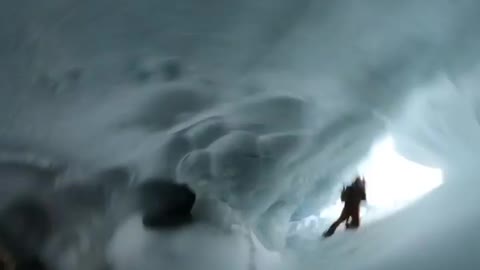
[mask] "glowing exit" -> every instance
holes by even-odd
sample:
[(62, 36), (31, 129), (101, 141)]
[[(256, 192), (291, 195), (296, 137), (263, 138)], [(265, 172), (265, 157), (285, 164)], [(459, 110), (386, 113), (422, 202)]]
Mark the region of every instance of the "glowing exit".
[[(441, 185), (443, 182), (443, 173), (441, 169), (427, 167), (408, 160), (396, 152), (394, 140), (389, 136), (384, 139), (372, 147), (368, 157), (358, 168), (359, 173), (365, 177), (366, 181), (367, 198), (368, 202), (367, 207), (362, 208), (361, 215), (368, 219), (378, 218), (389, 214), (415, 201)], [(328, 219), (336, 219), (341, 211), (343, 206), (339, 199), (335, 204), (328, 207), (321, 211), (320, 217)]]

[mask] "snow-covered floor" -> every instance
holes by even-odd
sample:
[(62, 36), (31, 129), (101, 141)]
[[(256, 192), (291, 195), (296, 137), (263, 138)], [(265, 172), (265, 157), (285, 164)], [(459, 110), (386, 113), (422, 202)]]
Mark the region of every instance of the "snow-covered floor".
[[(114, 269), (276, 269), (420, 269), (479, 269), (478, 199), (476, 185), (480, 108), (478, 52), (480, 47), (480, 2), (473, 0), (364, 0), (312, 0), (175, 0), (84, 0), (4, 1), (0, 3), (0, 174), (2, 202), (25, 190), (55, 189), (55, 183), (69, 184), (69, 180), (91, 179), (91, 175), (110, 168), (124, 168), (116, 173), (94, 178), (107, 183), (117, 178), (141, 182), (150, 177), (169, 177), (190, 185), (199, 195), (195, 224), (173, 231), (144, 231), (136, 213), (117, 223), (101, 215), (110, 239), (96, 237), (88, 227), (84, 236), (86, 246), (106, 247), (100, 252), (84, 255), (93, 262), (75, 263), (76, 254), (52, 253), (45, 255), (51, 264), (64, 263), (71, 269), (105, 269), (108, 263)], [(397, 152), (410, 161), (443, 171), (443, 185), (400, 211), (374, 219), (356, 232), (340, 232), (326, 241), (313, 238), (297, 239), (293, 245), (288, 244), (290, 225), (320, 212), (334, 202), (338, 187), (350, 180), (368, 155), (372, 146), (388, 134), (394, 139)], [(53, 211), (71, 213), (69, 196), (50, 198)], [(78, 224), (89, 221), (92, 203), (77, 218)], [(411, 180), (415, 176), (398, 173), (390, 178)], [(84, 244), (72, 240), (64, 245), (79, 247)], [(383, 191), (395, 185), (380, 181)]]
[(300, 269), (435, 269), (470, 269), (477, 266), (480, 261), (477, 255), (480, 247), (478, 234), (476, 230), (478, 220), (480, 216), (477, 211), (472, 211), (470, 207), (477, 199), (476, 191), (457, 190), (453, 188), (445, 187), (438, 190), (413, 206), (393, 216), (362, 228), (357, 232), (340, 233), (330, 239), (311, 243), (308, 252), (302, 252), (300, 263)]

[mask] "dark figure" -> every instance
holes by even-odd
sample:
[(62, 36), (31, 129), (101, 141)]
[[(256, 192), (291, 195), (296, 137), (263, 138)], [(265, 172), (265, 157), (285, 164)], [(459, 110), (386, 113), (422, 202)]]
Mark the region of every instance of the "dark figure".
[(346, 229), (357, 229), (360, 225), (360, 205), (362, 201), (366, 201), (365, 181), (358, 176), (353, 183), (349, 186), (343, 189), (341, 195), (341, 200), (345, 203), (344, 207), (340, 216), (329, 228), (323, 235), (324, 237), (328, 237), (334, 234), (335, 230), (341, 223), (346, 222)]

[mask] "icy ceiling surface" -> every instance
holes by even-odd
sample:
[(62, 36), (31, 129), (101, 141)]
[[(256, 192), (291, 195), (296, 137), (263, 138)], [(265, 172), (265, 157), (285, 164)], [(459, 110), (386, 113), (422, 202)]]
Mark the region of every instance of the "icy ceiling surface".
[[(474, 179), (478, 169), (474, 162), (480, 149), (478, 128), (480, 93), (477, 86), (480, 70), (478, 65), (480, 2), (472, 0), (336, 1), (286, 0), (175, 0), (82, 0), (15, 1), (3, 0), (0, 4), (0, 156), (2, 162), (28, 163), (36, 168), (0, 166), (2, 181), (19, 185), (5, 184), (0, 193), (11, 194), (41, 180), (82, 178), (101, 170), (124, 167), (137, 182), (152, 177), (168, 177), (190, 185), (200, 197), (195, 209), (198, 222), (187, 228), (175, 231), (146, 232), (135, 216), (110, 225), (111, 238), (105, 239), (87, 233), (85, 241), (93, 246), (105, 246), (105, 254), (95, 251), (96, 257), (84, 251), (48, 254), (49, 261), (66, 269), (104, 269), (106, 263), (113, 269), (306, 269), (474, 269), (480, 266), (478, 223), (480, 217)], [(445, 185), (426, 199), (395, 216), (363, 228), (357, 234), (345, 234), (326, 241), (308, 241), (292, 248), (287, 245), (286, 236), (290, 221), (305, 218), (330, 202), (333, 189), (341, 182), (348, 181), (374, 142), (386, 134), (392, 134), (401, 153), (410, 160), (445, 170)], [(48, 165), (54, 167), (53, 171), (41, 169)]]

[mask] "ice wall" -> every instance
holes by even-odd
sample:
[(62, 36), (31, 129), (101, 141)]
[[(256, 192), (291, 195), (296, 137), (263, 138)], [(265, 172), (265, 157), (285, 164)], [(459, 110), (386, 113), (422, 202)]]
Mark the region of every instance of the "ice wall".
[(238, 215), (241, 223), (255, 233), (261, 245), (273, 250), (283, 249), (288, 220), (305, 217), (328, 200), (331, 187), (349, 174), (374, 141), (387, 130), (393, 133), (405, 156), (420, 162), (454, 170), (475, 157), (478, 119), (478, 95), (476, 89), (476, 53), (480, 36), (476, 27), (480, 8), (476, 1), (414, 1), (292, 1), (195, 1), (191, 0), (165, 1), (92, 1), (14, 1), (6, 0), (0, 3), (0, 149), (5, 156), (40, 165), (46, 162), (61, 167), (62, 178), (81, 178), (85, 174), (114, 166), (125, 166), (139, 181), (152, 176), (173, 177), (192, 186), (201, 196), (219, 201)]

